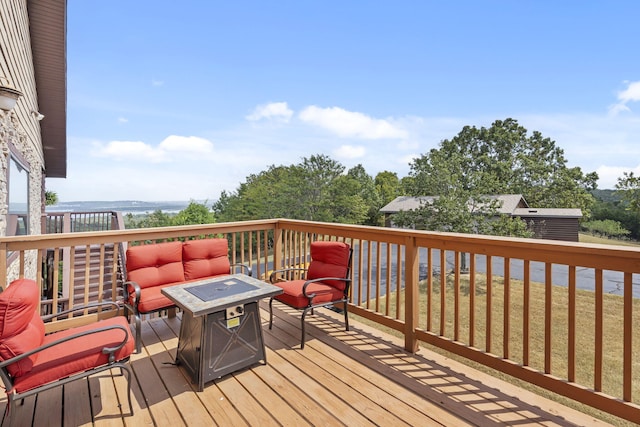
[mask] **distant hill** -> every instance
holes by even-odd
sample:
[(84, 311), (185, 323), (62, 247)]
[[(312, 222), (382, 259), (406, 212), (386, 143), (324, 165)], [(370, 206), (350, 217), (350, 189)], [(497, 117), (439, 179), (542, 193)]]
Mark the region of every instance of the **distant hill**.
[(604, 202), (610, 202), (612, 203), (621, 201), (621, 196), (615, 194), (615, 190), (608, 189), (604, 190), (597, 189), (590, 192), (598, 200)]
[(121, 212), (124, 214), (130, 213), (135, 214), (140, 214), (151, 213), (155, 211), (160, 210), (166, 213), (176, 213), (182, 210), (188, 206), (191, 201), (162, 201), (152, 202), (142, 201), (126, 200), (124, 201), (85, 201), (63, 202), (46, 207), (46, 212), (81, 212), (114, 211)]

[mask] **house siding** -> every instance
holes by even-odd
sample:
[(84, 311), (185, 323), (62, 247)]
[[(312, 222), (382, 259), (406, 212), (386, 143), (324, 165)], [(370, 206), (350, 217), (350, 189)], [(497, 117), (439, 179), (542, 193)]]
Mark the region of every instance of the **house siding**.
[(531, 217), (520, 216), (526, 222), (530, 230), (534, 232), (534, 238), (565, 241), (578, 242), (579, 240), (579, 218), (573, 218), (539, 217), (541, 216)]
[[(24, 94), (19, 98), (15, 108), (10, 112), (0, 110), (0, 235), (6, 236), (8, 205), (8, 180), (9, 156), (12, 151), (18, 154), (27, 165), (29, 170), (29, 234), (41, 234), (41, 214), (43, 210), (43, 201), (44, 161), (40, 123), (31, 111), (39, 111), (30, 34), (27, 0), (1, 0), (0, 5), (0, 75), (7, 80), (0, 80), (1, 85), (10, 85)], [(36, 270), (35, 253), (30, 255), (26, 261), (25, 276), (35, 278)], [(10, 277), (18, 277), (10, 265)]]

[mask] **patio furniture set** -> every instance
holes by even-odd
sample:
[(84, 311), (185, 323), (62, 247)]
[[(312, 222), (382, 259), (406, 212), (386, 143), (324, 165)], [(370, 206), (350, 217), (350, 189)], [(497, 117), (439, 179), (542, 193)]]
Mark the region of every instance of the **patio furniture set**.
[[(127, 378), (127, 396), (130, 413), (134, 414), (130, 396), (131, 370), (128, 363), (132, 353), (141, 351), (141, 323), (143, 315), (178, 308), (183, 311), (176, 360), (191, 375), (200, 392), (206, 383), (266, 359), (258, 303), (260, 299), (269, 297), (270, 330), (273, 322), (272, 304), (274, 299), (301, 311), (301, 350), (305, 346), (305, 315), (321, 306), (342, 305), (346, 331), (348, 328), (347, 306), (350, 284), (351, 247), (343, 242), (316, 241), (310, 244), (311, 260), (307, 268), (292, 268), (276, 270), (271, 273), (268, 283), (251, 277), (251, 268), (240, 264), (230, 264), (227, 239), (213, 238), (181, 242), (177, 241), (128, 247), (126, 255), (125, 300), (78, 307), (42, 318), (39, 313), (39, 291), (35, 281), (28, 279), (15, 280), (0, 293), (0, 375), (8, 396), (6, 411), (10, 425), (13, 402), (75, 380), (115, 368)], [(125, 316), (118, 315), (86, 325), (45, 335), (45, 322), (55, 317), (69, 316), (72, 311), (104, 308), (124, 309)], [(129, 324), (129, 314), (133, 316), (133, 329)], [(233, 274), (238, 267), (246, 274)]]

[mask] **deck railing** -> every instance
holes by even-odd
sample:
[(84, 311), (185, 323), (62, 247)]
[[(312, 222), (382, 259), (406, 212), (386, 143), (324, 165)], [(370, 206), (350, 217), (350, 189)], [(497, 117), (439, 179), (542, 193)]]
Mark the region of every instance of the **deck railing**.
[(47, 213), (42, 216), (42, 234), (92, 231), (100, 231), (124, 229), (124, 224), (121, 212), (111, 211), (88, 211), (86, 212), (59, 212)]
[[(278, 219), (192, 226), (0, 238), (0, 268), (6, 272), (7, 253), (18, 250), (19, 275), (25, 275), (25, 252), (35, 250), (40, 258), (47, 249), (61, 254), (63, 248), (72, 252), (81, 247), (151, 243), (169, 239), (226, 236), (230, 243), (232, 262), (252, 263), (255, 276), (264, 277), (275, 267), (307, 264), (310, 242), (316, 240), (342, 240), (354, 247), (352, 272), (353, 280), (350, 311), (403, 334), (406, 350), (415, 351), (420, 341), (427, 343), (528, 382), (631, 421), (640, 422), (640, 338), (640, 302), (639, 298), (640, 248), (428, 232)], [(100, 295), (116, 295), (118, 280), (100, 284)], [(58, 308), (57, 292), (49, 302), (53, 312)], [(69, 271), (55, 269), (55, 283)], [(9, 278), (0, 276), (0, 285), (5, 286)], [(42, 270), (39, 266), (37, 276), (42, 286)]]

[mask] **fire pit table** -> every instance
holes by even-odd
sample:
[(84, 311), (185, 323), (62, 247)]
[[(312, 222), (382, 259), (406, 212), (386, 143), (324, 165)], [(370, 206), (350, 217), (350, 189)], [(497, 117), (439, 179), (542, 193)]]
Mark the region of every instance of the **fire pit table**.
[(161, 292), (183, 310), (176, 360), (176, 364), (183, 365), (192, 376), (200, 391), (204, 389), (204, 384), (213, 380), (261, 361), (267, 363), (258, 304), (259, 299), (273, 296), (282, 292), (281, 288), (243, 274), (234, 274), (163, 288)]

